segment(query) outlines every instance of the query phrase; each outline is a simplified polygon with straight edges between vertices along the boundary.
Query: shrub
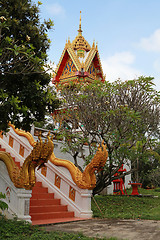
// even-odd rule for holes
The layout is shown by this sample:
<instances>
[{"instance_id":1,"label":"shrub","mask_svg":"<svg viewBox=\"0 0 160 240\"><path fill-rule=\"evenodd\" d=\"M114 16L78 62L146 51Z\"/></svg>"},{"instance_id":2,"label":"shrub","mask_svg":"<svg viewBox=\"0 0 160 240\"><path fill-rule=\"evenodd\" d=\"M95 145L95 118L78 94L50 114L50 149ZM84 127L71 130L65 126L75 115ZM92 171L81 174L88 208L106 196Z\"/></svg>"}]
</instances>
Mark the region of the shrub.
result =
<instances>
[{"instance_id":1,"label":"shrub","mask_svg":"<svg viewBox=\"0 0 160 240\"><path fill-rule=\"evenodd\" d=\"M0 208L2 211L2 212L6 209L8 209L8 206L4 201L0 200ZM5 199L6 198L5 194L2 194L2 192L0 192L0 199Z\"/></svg>"}]
</instances>

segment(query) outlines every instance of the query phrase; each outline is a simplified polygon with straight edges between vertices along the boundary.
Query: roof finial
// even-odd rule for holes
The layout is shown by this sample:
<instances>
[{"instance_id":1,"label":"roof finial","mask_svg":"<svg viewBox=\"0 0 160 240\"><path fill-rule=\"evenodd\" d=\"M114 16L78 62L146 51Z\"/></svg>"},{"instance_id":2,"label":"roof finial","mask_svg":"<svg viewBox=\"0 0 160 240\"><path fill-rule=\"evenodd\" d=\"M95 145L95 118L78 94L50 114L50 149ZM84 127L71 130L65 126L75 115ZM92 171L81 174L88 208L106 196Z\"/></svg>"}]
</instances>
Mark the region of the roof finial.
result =
<instances>
[{"instance_id":1,"label":"roof finial","mask_svg":"<svg viewBox=\"0 0 160 240\"><path fill-rule=\"evenodd\" d=\"M98 48L98 42L96 42L96 51Z\"/></svg>"},{"instance_id":2,"label":"roof finial","mask_svg":"<svg viewBox=\"0 0 160 240\"><path fill-rule=\"evenodd\" d=\"M92 48L95 48L95 40L93 40L93 43Z\"/></svg>"},{"instance_id":3,"label":"roof finial","mask_svg":"<svg viewBox=\"0 0 160 240\"><path fill-rule=\"evenodd\" d=\"M78 34L81 35L82 35L81 24L81 10L80 12L80 16L79 27Z\"/></svg>"}]
</instances>

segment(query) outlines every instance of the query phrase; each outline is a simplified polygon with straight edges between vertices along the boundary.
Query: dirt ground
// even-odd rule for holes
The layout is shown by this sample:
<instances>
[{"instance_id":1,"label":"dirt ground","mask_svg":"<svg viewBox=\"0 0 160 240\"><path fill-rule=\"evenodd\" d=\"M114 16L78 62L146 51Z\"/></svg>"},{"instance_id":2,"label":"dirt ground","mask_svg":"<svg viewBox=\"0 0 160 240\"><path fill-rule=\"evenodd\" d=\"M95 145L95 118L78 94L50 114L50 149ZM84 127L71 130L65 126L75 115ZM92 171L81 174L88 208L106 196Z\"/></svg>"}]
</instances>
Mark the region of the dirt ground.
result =
<instances>
[{"instance_id":1,"label":"dirt ground","mask_svg":"<svg viewBox=\"0 0 160 240\"><path fill-rule=\"evenodd\" d=\"M66 232L75 233L80 232L87 236L92 237L107 237L105 238L113 237L117 237L118 239L133 240L160 240L160 221L150 220L119 220L97 219L91 219L89 220L80 221L74 222L64 223L54 224L46 226L44 227L48 231L62 231Z\"/></svg>"}]
</instances>

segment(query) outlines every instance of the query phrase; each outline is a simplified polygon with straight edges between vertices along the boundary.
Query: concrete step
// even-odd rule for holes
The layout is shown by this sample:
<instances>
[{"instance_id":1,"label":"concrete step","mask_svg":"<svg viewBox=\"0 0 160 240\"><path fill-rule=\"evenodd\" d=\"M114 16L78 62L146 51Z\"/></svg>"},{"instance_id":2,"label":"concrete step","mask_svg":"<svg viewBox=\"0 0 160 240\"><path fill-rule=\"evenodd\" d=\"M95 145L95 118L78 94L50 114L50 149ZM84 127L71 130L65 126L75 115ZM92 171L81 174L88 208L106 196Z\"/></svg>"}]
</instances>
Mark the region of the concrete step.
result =
<instances>
[{"instance_id":1,"label":"concrete step","mask_svg":"<svg viewBox=\"0 0 160 240\"><path fill-rule=\"evenodd\" d=\"M42 182L36 182L36 183L33 189L33 191L35 187L42 187Z\"/></svg>"},{"instance_id":2,"label":"concrete step","mask_svg":"<svg viewBox=\"0 0 160 240\"><path fill-rule=\"evenodd\" d=\"M41 193L33 193L32 195L32 199L38 199L36 200L40 199L44 199L48 200L49 199L53 199L54 197L54 193L43 193L39 192Z\"/></svg>"},{"instance_id":3,"label":"concrete step","mask_svg":"<svg viewBox=\"0 0 160 240\"><path fill-rule=\"evenodd\" d=\"M47 206L52 205L60 205L60 201L61 203L60 199L47 199L47 202L46 199L32 199L31 197L30 202L30 206L40 206L38 207L43 206L47 204Z\"/></svg>"},{"instance_id":4,"label":"concrete step","mask_svg":"<svg viewBox=\"0 0 160 240\"><path fill-rule=\"evenodd\" d=\"M32 225L43 225L41 226L49 224L50 226L50 224L59 223L73 222L78 221L87 220L85 219L73 217L69 217L71 218L58 218L50 219L40 220L36 220L32 221Z\"/></svg>"},{"instance_id":5,"label":"concrete step","mask_svg":"<svg viewBox=\"0 0 160 240\"><path fill-rule=\"evenodd\" d=\"M46 193L48 193L48 189L46 188L39 187L35 186L32 190L32 194Z\"/></svg>"},{"instance_id":6,"label":"concrete step","mask_svg":"<svg viewBox=\"0 0 160 240\"><path fill-rule=\"evenodd\" d=\"M74 217L74 212L69 212L65 211L67 212L57 212L41 213L32 213L31 215L31 219L32 221L39 220L44 220L58 218L67 218Z\"/></svg>"},{"instance_id":7,"label":"concrete step","mask_svg":"<svg viewBox=\"0 0 160 240\"><path fill-rule=\"evenodd\" d=\"M32 196L30 200L30 214L33 226L34 225L41 223L39 224L48 224L50 221L50 223L55 222L54 219L63 219L64 222L65 220L66 219L74 219L74 212L69 212L68 210L68 206L64 205L61 205L61 203L60 199L55 199L53 193L48 193L48 189L44 187L43 187L41 182L36 182L36 183L32 190Z\"/></svg>"},{"instance_id":8,"label":"concrete step","mask_svg":"<svg viewBox=\"0 0 160 240\"><path fill-rule=\"evenodd\" d=\"M57 212L66 212L68 209L66 205L62 205L56 204L58 205L52 205L36 206L31 206L30 209L30 214L38 213L42 213Z\"/></svg>"}]
</instances>

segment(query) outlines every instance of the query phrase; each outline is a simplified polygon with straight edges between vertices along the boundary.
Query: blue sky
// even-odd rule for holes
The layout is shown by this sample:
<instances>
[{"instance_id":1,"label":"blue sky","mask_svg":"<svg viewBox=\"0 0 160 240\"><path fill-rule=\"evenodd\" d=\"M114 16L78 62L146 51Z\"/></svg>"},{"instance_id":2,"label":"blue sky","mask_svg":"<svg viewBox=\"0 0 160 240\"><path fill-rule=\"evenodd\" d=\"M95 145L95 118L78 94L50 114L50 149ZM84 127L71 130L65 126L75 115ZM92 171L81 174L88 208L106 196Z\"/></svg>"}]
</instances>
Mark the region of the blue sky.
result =
<instances>
[{"instance_id":1,"label":"blue sky","mask_svg":"<svg viewBox=\"0 0 160 240\"><path fill-rule=\"evenodd\" d=\"M160 91L160 0L88 0L41 0L40 12L41 20L51 18L54 22L54 30L48 34L52 42L48 53L50 61L58 64L60 57L65 45L66 39L70 38L71 42L76 37L79 24L80 11L82 11L82 25L83 35L91 46L94 41L98 42L98 48L102 64L103 70L106 75L107 80L113 81L119 78L123 80L132 79L142 75L147 76L153 76L155 79L156 89ZM35 0L36 4L39 1Z\"/></svg>"}]
</instances>

